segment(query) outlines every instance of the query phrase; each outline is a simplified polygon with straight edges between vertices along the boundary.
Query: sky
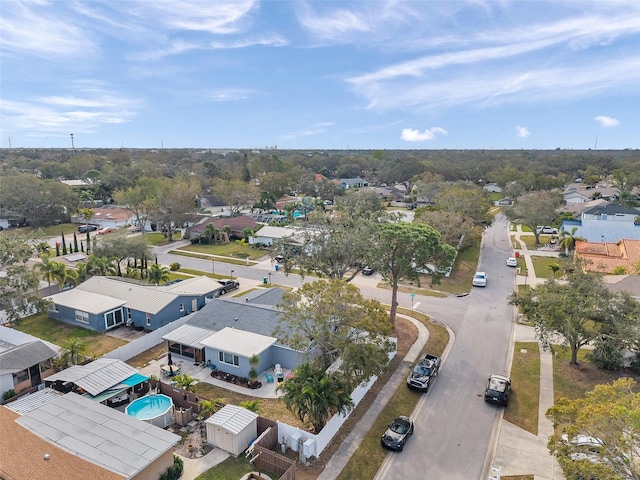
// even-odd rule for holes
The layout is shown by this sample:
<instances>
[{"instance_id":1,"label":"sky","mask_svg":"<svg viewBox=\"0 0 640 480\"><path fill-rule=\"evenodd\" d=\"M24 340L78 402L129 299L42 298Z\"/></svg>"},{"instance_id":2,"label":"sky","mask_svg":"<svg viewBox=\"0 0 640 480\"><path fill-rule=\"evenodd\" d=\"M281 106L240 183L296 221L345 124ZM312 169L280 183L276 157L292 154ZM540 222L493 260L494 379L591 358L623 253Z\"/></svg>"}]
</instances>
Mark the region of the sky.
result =
<instances>
[{"instance_id":1,"label":"sky","mask_svg":"<svg viewBox=\"0 0 640 480\"><path fill-rule=\"evenodd\" d=\"M407 1L393 0L344 1L242 0L234 1L192 0L1 0L0 5L0 148L35 148L108 148L397 149L640 149L640 1L506 0Z\"/></svg>"}]
</instances>

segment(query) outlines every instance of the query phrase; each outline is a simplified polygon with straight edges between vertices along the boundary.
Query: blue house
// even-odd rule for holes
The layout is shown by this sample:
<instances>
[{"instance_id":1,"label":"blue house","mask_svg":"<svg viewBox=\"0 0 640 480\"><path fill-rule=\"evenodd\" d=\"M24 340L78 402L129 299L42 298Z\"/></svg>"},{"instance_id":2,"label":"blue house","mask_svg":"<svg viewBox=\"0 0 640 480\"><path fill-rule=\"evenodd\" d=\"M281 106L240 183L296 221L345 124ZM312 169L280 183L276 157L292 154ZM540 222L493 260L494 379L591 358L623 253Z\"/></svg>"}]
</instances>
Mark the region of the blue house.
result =
<instances>
[{"instance_id":1,"label":"blue house","mask_svg":"<svg viewBox=\"0 0 640 480\"><path fill-rule=\"evenodd\" d=\"M258 355L260 360L254 370L261 372L269 369L279 363L283 368L292 370L313 355L313 351L305 352L294 350L278 341L273 335L276 327L280 326L280 314L275 307L281 300L283 291L277 287L253 292L241 298L216 298L188 320L186 324L162 337L168 344L168 351L198 362L204 362L221 371L248 378L250 369L249 358L254 355Z\"/></svg>"},{"instance_id":2,"label":"blue house","mask_svg":"<svg viewBox=\"0 0 640 480\"><path fill-rule=\"evenodd\" d=\"M95 276L72 289L47 297L52 302L49 312L49 318L101 332L126 324L148 330L154 330L203 307L208 300L214 296L220 287L219 283L209 277L198 277L165 286L145 285L128 281L119 277Z\"/></svg>"}]
</instances>

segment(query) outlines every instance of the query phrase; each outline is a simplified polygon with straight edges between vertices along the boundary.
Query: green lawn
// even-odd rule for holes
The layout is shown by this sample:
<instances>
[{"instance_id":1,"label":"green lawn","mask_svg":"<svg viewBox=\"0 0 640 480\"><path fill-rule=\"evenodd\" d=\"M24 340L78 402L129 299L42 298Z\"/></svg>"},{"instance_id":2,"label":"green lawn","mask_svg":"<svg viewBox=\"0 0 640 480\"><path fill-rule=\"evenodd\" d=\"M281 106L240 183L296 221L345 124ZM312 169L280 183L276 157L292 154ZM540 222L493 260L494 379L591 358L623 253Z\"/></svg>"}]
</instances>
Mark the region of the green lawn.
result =
<instances>
[{"instance_id":1,"label":"green lawn","mask_svg":"<svg viewBox=\"0 0 640 480\"><path fill-rule=\"evenodd\" d=\"M196 480L223 480L240 479L246 474L257 470L254 465L249 464L249 460L242 455L237 458L231 457L209 470L196 477ZM261 472L273 479L279 478L274 474L265 472Z\"/></svg>"},{"instance_id":2,"label":"green lawn","mask_svg":"<svg viewBox=\"0 0 640 480\"><path fill-rule=\"evenodd\" d=\"M169 253L193 258L197 258L207 260L211 260L215 262L220 262L237 265L253 266L257 263L250 260L248 261L245 259L237 259L229 257L223 257L204 254L195 253L186 251L181 249L178 249L169 251ZM212 265L213 269L215 267Z\"/></svg>"},{"instance_id":3,"label":"green lawn","mask_svg":"<svg viewBox=\"0 0 640 480\"><path fill-rule=\"evenodd\" d=\"M538 244L535 243L535 235L521 235L520 239L526 246L526 250L536 250L540 247L544 245L549 243L551 239L551 235L540 235L539 237L540 243ZM515 248L520 248L520 244L514 240L513 242L517 247Z\"/></svg>"},{"instance_id":4,"label":"green lawn","mask_svg":"<svg viewBox=\"0 0 640 480\"><path fill-rule=\"evenodd\" d=\"M371 426L369 431L352 457L339 476L340 480L350 480L373 479L388 453L380 446L380 435L394 418L401 414L410 414L414 409L418 401L422 398L421 394L407 388L405 382L402 382L381 414ZM422 353L431 353L441 355L449 339L448 331L442 326L431 323L426 316L404 309L398 309L403 313L410 315L426 324L430 331L430 338Z\"/></svg>"},{"instance_id":5,"label":"green lawn","mask_svg":"<svg viewBox=\"0 0 640 480\"><path fill-rule=\"evenodd\" d=\"M145 233L144 237L150 245L154 246L168 244L167 239L163 233L159 232L151 232L149 233ZM177 231L173 233L173 240L181 240L181 231Z\"/></svg>"},{"instance_id":6,"label":"green lawn","mask_svg":"<svg viewBox=\"0 0 640 480\"><path fill-rule=\"evenodd\" d=\"M250 260L255 260L268 254L265 250L256 249L245 245L243 246L235 242L232 242L228 244L193 244L182 247L178 250L183 250L189 252L200 253L228 257L234 257L242 259L249 257Z\"/></svg>"},{"instance_id":7,"label":"green lawn","mask_svg":"<svg viewBox=\"0 0 640 480\"><path fill-rule=\"evenodd\" d=\"M68 339L74 337L79 337L87 344L86 354L93 357L101 356L127 343L123 340L115 338L87 329L70 325L48 318L46 313L41 313L21 320L18 324L14 326L15 329L53 343L60 346Z\"/></svg>"},{"instance_id":8,"label":"green lawn","mask_svg":"<svg viewBox=\"0 0 640 480\"><path fill-rule=\"evenodd\" d=\"M555 264L561 264L562 259L553 257L537 256L532 255L531 259L533 263L536 277L541 278L552 278L552 272L549 267L550 265ZM562 268L556 272L556 276L562 275Z\"/></svg>"},{"instance_id":9,"label":"green lawn","mask_svg":"<svg viewBox=\"0 0 640 480\"><path fill-rule=\"evenodd\" d=\"M509 404L504 414L504 419L536 435L538 431L538 420L540 373L540 364L539 347L537 342L515 342L513 360L510 377L513 385L512 395Z\"/></svg>"},{"instance_id":10,"label":"green lawn","mask_svg":"<svg viewBox=\"0 0 640 480\"><path fill-rule=\"evenodd\" d=\"M50 237L61 236L64 231L64 235L71 234L77 232L78 224L64 223L65 224L54 225L29 229L30 234L32 232L39 236Z\"/></svg>"}]
</instances>

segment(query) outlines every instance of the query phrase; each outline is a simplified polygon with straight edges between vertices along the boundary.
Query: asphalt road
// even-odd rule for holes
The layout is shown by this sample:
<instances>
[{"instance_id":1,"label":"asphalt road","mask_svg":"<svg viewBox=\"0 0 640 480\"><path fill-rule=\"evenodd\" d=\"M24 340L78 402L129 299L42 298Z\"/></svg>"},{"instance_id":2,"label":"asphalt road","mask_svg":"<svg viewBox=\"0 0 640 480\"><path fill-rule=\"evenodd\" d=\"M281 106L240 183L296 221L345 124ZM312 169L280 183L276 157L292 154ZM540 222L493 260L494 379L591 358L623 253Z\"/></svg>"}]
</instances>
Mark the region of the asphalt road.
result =
<instances>
[{"instance_id":1,"label":"asphalt road","mask_svg":"<svg viewBox=\"0 0 640 480\"><path fill-rule=\"evenodd\" d=\"M485 403L483 397L486 380L491 373L506 373L508 352L515 312L506 299L515 287L515 270L506 266L505 261L511 252L507 232L508 222L501 214L485 232L479 269L488 272L488 284L486 288L474 288L468 297L438 298L398 294L400 306L423 312L444 323L455 332L455 340L432 390L426 394L412 415L416 426L414 434L401 453L390 453L375 479L467 480L487 478L485 461L490 452L492 432L501 417L499 408ZM209 271L229 276L234 269L233 276L260 282L270 269L266 267L235 265L169 254L157 249L158 262L168 265L176 260L185 268ZM391 291L374 288L373 282L358 281L358 277L354 280L366 298L373 298L390 305ZM296 287L304 282L298 275L285 276L282 272L274 272L271 278L274 284ZM307 277L305 281L313 281L316 277Z\"/></svg>"},{"instance_id":2,"label":"asphalt road","mask_svg":"<svg viewBox=\"0 0 640 480\"><path fill-rule=\"evenodd\" d=\"M400 454L389 454L376 479L472 480L487 478L485 460L491 445L491 435L499 419L499 408L485 403L483 397L486 380L491 373L506 373L508 352L514 316L512 307L507 304L507 297L514 288L514 271L504 264L509 251L507 223L503 216L485 231L480 268L488 273L487 288L474 288L463 304L457 299L447 299L434 308L436 302L426 299L420 305L420 310L440 318L456 329L456 338L433 388L419 404L412 416L415 422L415 433ZM462 305L467 307L456 322L446 305L455 304L458 313Z\"/></svg>"}]
</instances>

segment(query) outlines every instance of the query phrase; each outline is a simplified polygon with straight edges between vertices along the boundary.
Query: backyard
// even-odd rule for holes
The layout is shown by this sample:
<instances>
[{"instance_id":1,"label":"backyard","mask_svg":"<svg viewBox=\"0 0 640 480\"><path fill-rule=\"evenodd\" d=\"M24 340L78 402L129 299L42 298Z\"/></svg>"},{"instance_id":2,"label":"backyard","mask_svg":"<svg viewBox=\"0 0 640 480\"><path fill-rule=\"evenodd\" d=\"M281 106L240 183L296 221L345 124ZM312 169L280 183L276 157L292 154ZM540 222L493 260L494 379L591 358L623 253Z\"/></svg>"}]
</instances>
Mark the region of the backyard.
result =
<instances>
[{"instance_id":1,"label":"backyard","mask_svg":"<svg viewBox=\"0 0 640 480\"><path fill-rule=\"evenodd\" d=\"M46 313L40 313L20 320L13 328L36 337L50 342L60 346L71 338L76 337L81 338L86 345L86 355L93 357L98 357L115 349L127 343L126 341L103 334L87 329L70 325L48 318Z\"/></svg>"}]
</instances>

